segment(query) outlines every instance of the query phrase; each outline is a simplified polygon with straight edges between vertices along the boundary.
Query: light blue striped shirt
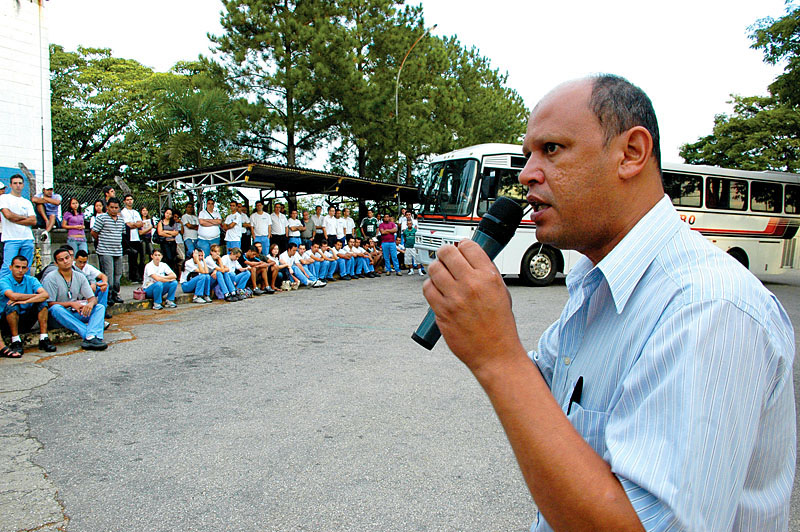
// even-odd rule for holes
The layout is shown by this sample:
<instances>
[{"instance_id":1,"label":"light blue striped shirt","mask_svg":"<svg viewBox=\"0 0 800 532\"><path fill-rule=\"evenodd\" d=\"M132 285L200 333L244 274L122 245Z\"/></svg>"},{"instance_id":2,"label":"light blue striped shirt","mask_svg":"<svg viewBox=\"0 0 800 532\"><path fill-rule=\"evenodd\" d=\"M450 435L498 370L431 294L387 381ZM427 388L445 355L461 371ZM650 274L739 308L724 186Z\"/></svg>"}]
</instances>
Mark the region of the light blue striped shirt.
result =
<instances>
[{"instance_id":1,"label":"light blue striped shirt","mask_svg":"<svg viewBox=\"0 0 800 532\"><path fill-rule=\"evenodd\" d=\"M747 270L680 221L667 196L655 206L596 267L584 256L567 277L569 298L559 320L546 330L532 356L565 414L578 377L584 377L580 404L573 404L568 418L585 440L612 467L647 530L738 531L787 530L795 464L796 435L792 365L795 351L792 324L778 300ZM542 515L530 530L551 530Z\"/></svg>"}]
</instances>

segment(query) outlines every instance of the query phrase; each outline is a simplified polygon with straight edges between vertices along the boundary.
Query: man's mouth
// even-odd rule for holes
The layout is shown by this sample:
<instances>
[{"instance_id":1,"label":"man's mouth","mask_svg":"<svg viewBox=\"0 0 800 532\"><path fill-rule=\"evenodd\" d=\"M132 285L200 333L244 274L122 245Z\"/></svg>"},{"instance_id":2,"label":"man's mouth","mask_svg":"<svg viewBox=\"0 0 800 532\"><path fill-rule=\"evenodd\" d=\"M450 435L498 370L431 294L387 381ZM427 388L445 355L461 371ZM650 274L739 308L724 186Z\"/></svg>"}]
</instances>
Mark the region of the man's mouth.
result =
<instances>
[{"instance_id":1,"label":"man's mouth","mask_svg":"<svg viewBox=\"0 0 800 532\"><path fill-rule=\"evenodd\" d=\"M534 212L538 212L547 208L551 206L550 205L542 202L532 201L529 202L529 203L533 209Z\"/></svg>"}]
</instances>

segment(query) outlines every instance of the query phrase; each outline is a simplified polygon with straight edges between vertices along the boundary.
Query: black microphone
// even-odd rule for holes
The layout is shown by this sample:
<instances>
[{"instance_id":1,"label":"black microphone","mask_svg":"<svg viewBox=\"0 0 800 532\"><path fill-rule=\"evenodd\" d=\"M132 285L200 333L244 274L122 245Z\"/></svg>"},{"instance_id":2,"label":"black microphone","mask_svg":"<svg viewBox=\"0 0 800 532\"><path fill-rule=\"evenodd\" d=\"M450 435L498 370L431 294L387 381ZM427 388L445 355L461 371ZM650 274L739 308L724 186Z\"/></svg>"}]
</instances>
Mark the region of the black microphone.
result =
<instances>
[{"instance_id":1,"label":"black microphone","mask_svg":"<svg viewBox=\"0 0 800 532\"><path fill-rule=\"evenodd\" d=\"M508 243L514 234L523 216L523 209L518 202L506 197L499 197L483 216L472 239L485 251L492 261ZM436 318L433 310L429 309L423 321L412 335L412 339L425 348L431 350L440 337L441 333L436 323Z\"/></svg>"}]
</instances>

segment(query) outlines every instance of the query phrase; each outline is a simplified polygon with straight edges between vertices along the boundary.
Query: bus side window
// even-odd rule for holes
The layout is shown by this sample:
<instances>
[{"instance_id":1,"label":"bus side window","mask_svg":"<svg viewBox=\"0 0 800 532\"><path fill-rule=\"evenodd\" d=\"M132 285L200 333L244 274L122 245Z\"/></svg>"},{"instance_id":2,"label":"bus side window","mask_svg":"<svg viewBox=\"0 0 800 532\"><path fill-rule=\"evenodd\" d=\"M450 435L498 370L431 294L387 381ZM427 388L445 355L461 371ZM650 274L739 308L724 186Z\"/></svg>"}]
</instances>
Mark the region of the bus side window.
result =
<instances>
[{"instance_id":1,"label":"bus side window","mask_svg":"<svg viewBox=\"0 0 800 532\"><path fill-rule=\"evenodd\" d=\"M737 180L725 178L709 177L706 180L706 207L710 208L732 210L747 210L748 182L744 180Z\"/></svg>"},{"instance_id":2,"label":"bus side window","mask_svg":"<svg viewBox=\"0 0 800 532\"><path fill-rule=\"evenodd\" d=\"M677 206L692 207L700 207L702 204L702 178L698 176L687 175L668 172L663 172L663 184L665 192L672 200L673 205Z\"/></svg>"},{"instance_id":3,"label":"bus side window","mask_svg":"<svg viewBox=\"0 0 800 532\"><path fill-rule=\"evenodd\" d=\"M523 203L526 201L527 188L519 183L518 177L521 170L517 169L485 168L480 189L480 196L478 206L478 214L482 215L488 210L496 199L501 196L505 196Z\"/></svg>"},{"instance_id":4,"label":"bus side window","mask_svg":"<svg viewBox=\"0 0 800 532\"><path fill-rule=\"evenodd\" d=\"M790 214L800 214L800 186L787 184L785 187L785 202L784 200L785 213Z\"/></svg>"}]
</instances>

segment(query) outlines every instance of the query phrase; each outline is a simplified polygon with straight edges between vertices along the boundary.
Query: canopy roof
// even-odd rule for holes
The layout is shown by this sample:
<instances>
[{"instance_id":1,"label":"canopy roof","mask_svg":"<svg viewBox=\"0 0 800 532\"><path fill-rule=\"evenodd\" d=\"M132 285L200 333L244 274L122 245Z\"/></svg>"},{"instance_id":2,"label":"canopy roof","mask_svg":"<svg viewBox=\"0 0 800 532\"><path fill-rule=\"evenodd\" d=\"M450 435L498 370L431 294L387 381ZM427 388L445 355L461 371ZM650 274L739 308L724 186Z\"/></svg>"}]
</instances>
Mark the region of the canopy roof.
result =
<instances>
[{"instance_id":1,"label":"canopy roof","mask_svg":"<svg viewBox=\"0 0 800 532\"><path fill-rule=\"evenodd\" d=\"M418 196L417 186L383 182L377 180L327 172L305 168L251 160L237 162L169 174L156 177L159 197L166 196L175 191L188 191L221 186L228 186L275 190L298 194L321 194L379 201L395 201L403 203L416 203Z\"/></svg>"}]
</instances>

